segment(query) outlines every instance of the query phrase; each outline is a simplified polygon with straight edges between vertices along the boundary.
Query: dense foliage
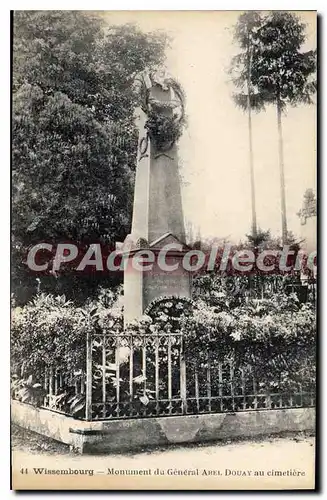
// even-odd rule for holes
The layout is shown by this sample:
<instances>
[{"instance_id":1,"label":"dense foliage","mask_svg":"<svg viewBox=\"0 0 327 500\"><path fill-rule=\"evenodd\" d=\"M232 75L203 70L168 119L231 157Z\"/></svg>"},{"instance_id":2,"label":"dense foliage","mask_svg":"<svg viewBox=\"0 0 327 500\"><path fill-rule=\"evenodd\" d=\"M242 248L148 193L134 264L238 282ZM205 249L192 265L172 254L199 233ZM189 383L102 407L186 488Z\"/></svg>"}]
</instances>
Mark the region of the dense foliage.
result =
<instances>
[{"instance_id":1,"label":"dense foliage","mask_svg":"<svg viewBox=\"0 0 327 500\"><path fill-rule=\"evenodd\" d=\"M223 307L209 307L200 302L194 315L186 319L182 326L185 332L186 351L190 354L192 362L205 366L207 362L207 351L211 352L211 357L215 362L231 357L236 366L252 365L252 369L257 379L267 389L285 390L294 389L301 384L312 389L315 382L315 371L314 367L315 351L315 309L310 305L299 305L297 297L277 296L271 300L251 301L228 311L226 309L226 297L222 294L220 298Z\"/></svg>"},{"instance_id":2,"label":"dense foliage","mask_svg":"<svg viewBox=\"0 0 327 500\"><path fill-rule=\"evenodd\" d=\"M122 314L120 309L117 314L112 307L117 297L116 293L101 290L98 299L90 301L82 308L76 306L70 301L66 300L65 296L54 296L41 294L23 307L17 307L13 309L11 338L12 358L12 367L14 371L18 368L22 369L26 376L32 374L36 376L43 371L45 366L58 368L67 371L85 368L86 354L85 350L87 333L95 333L98 326L105 332L113 326L110 319L117 318L118 331L122 331Z\"/></svg>"},{"instance_id":3,"label":"dense foliage","mask_svg":"<svg viewBox=\"0 0 327 500\"><path fill-rule=\"evenodd\" d=\"M183 129L183 123L179 122L172 116L166 116L155 111L150 114L145 126L147 129L150 136L153 140L158 150L163 150L170 149L175 142L181 137Z\"/></svg>"},{"instance_id":4,"label":"dense foliage","mask_svg":"<svg viewBox=\"0 0 327 500\"><path fill-rule=\"evenodd\" d=\"M250 104L252 109L261 110L268 104L273 103L278 104L283 108L288 104L295 105L312 102L312 96L316 90L315 74L316 70L316 51L303 52L302 47L306 39L306 27L294 13L277 11L273 11L263 15L254 11L250 11L241 15L235 27L235 39L241 49L240 53L233 58L231 68L232 79L239 92L234 94L235 102L240 106L246 109L248 105L246 85L249 79Z\"/></svg>"},{"instance_id":5,"label":"dense foliage","mask_svg":"<svg viewBox=\"0 0 327 500\"><path fill-rule=\"evenodd\" d=\"M134 76L146 67L153 67L163 62L166 40L164 36L150 33L146 35L133 25L121 26L107 26L100 17L79 11L17 11L14 16L12 149L13 249L13 290L23 302L36 290L35 276L29 276L26 267L26 251L30 245L43 241L57 243L70 241L81 246L90 242L101 242L114 247L115 241L123 241L130 228L137 139L133 115L138 98L133 89ZM71 283L51 276L40 279L48 284L44 289L51 292L69 295L73 287ZM90 294L97 283L96 278L82 277L74 284L75 299L86 280Z\"/></svg>"},{"instance_id":6,"label":"dense foliage","mask_svg":"<svg viewBox=\"0 0 327 500\"><path fill-rule=\"evenodd\" d=\"M104 333L111 332L121 332L123 327L122 312L117 303L118 289L117 293L101 288L97 299L88 301L83 308L79 308L62 296L55 297L50 295L41 294L23 307L14 307L12 317L11 346L12 395L15 399L39 406L43 404L46 397L48 406L62 410L78 417L83 417L85 409L85 392L86 374L86 340L88 335L92 336L100 331ZM57 394L48 393L44 386L44 382L55 375L60 373L64 376L60 380Z\"/></svg>"},{"instance_id":7,"label":"dense foliage","mask_svg":"<svg viewBox=\"0 0 327 500\"><path fill-rule=\"evenodd\" d=\"M282 112L285 112L288 105L311 104L316 90L316 51L312 50L305 52L303 46L306 40L306 27L297 15L291 12L279 11L274 11L263 14L254 11L250 11L240 15L235 27L234 37L241 50L239 54L233 58L230 71L232 78L237 90L233 95L235 103L243 109L248 111L249 119L250 145L250 157L252 154L251 110L261 111L265 109L266 105L272 104L276 106L277 116L279 165L281 188L281 206L282 234L284 245L287 239L287 225L284 160L282 124ZM251 181L252 191L252 206L254 206L254 189L253 158L251 158L252 177Z\"/></svg>"},{"instance_id":8,"label":"dense foliage","mask_svg":"<svg viewBox=\"0 0 327 500\"><path fill-rule=\"evenodd\" d=\"M155 367L155 352L156 338L162 334L171 334L171 360L175 367L179 367L180 343L183 337L183 352L186 361L188 388L194 384L195 368L202 376L199 380L200 387L206 387L206 370L210 362L211 372L217 374L220 364L228 362L233 369L235 388L241 383L236 373L246 373L258 383L258 392L263 394L274 393L295 394L299 389L311 394L315 386L316 329L314 304L308 302L302 305L295 294L272 294L271 298L260 300L246 299L243 292L235 296L227 287L216 290L214 286L206 294L201 292L193 302L170 297L157 301L147 315L128 325L124 332L124 338L134 338L134 369L137 373L133 380L135 385L133 399L140 405L146 405L154 396L154 381L152 372L145 376L142 369L142 347L144 338L151 339L147 349L147 366ZM115 337L123 332L123 320L119 297L108 290L102 290L97 300L90 301L83 309L75 307L63 297L40 296L28 305L14 310L12 325L12 367L14 383L14 397L35 404L41 404L45 395L42 391L45 370L51 368L66 373L74 373L73 382L86 385L86 339L88 334L93 337L93 401L101 403L102 399L103 370L105 369L108 402L116 400L116 372L115 355L120 359L120 391L122 401L129 401L129 342L115 354ZM52 396L52 404L67 412L81 417L85 407L85 391L76 394L74 383L59 387L59 394ZM167 384L167 337L163 337L158 347L162 388ZM221 382L227 389L231 374L224 374ZM104 338L106 338L106 364L104 368L102 352ZM219 388L220 381L215 376L212 380L212 388ZM203 282L198 284L199 290L206 290ZM94 418L101 417L102 411L99 405L99 415L95 413ZM176 373L176 383L180 376ZM250 394L254 389L247 388Z\"/></svg>"}]
</instances>

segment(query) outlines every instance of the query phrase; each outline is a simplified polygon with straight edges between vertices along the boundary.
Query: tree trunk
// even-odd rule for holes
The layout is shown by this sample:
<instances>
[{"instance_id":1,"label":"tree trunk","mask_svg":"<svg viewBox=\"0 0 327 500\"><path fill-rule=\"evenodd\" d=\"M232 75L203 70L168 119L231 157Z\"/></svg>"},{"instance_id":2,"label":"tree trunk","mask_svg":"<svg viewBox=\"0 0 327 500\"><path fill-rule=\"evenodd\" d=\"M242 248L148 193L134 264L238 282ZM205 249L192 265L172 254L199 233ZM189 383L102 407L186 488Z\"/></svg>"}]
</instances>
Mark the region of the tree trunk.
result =
<instances>
[{"instance_id":1,"label":"tree trunk","mask_svg":"<svg viewBox=\"0 0 327 500\"><path fill-rule=\"evenodd\" d=\"M284 152L283 145L282 122L281 112L282 112L281 102L279 98L277 98L277 112L278 134L279 158L280 180L281 209L282 233L282 241L284 246L287 242L287 227L286 204L285 188L284 165Z\"/></svg>"},{"instance_id":2,"label":"tree trunk","mask_svg":"<svg viewBox=\"0 0 327 500\"><path fill-rule=\"evenodd\" d=\"M252 124L251 107L249 102L248 107L248 120L249 142L249 154L250 174L251 196L252 221L252 235L255 239L257 235L257 228L256 207L255 194L254 171L253 151L252 132Z\"/></svg>"},{"instance_id":3,"label":"tree trunk","mask_svg":"<svg viewBox=\"0 0 327 500\"><path fill-rule=\"evenodd\" d=\"M248 60L247 85L247 98L248 120L249 144L249 155L250 175L251 197L252 221L252 237L255 238L257 237L257 227L256 206L255 193L254 170L253 150L252 131L252 125L251 102L251 97L250 93L251 85L251 69L252 55L248 44Z\"/></svg>"}]
</instances>

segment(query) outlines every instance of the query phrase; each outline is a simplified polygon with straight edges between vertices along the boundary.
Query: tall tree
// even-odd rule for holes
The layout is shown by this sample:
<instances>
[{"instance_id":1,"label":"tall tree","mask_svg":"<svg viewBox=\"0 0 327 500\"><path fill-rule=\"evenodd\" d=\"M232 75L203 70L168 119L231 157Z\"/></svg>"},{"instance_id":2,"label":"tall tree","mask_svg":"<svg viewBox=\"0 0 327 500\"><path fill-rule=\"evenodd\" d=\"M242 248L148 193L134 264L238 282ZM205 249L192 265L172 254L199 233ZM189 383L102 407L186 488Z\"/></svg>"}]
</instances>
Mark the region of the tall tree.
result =
<instances>
[{"instance_id":1,"label":"tall tree","mask_svg":"<svg viewBox=\"0 0 327 500\"><path fill-rule=\"evenodd\" d=\"M260 102L267 104L273 103L276 107L278 134L278 144L280 181L282 235L283 243L287 243L287 221L286 206L283 139L282 122L282 113L286 110L287 105L296 106L300 104L312 104L312 97L316 90L315 74L316 70L316 51L303 52L302 47L306 39L306 27L295 14L289 12L273 11L262 20L256 34L256 48L253 53L251 68L251 82L258 90L260 97Z\"/></svg>"},{"instance_id":2,"label":"tall tree","mask_svg":"<svg viewBox=\"0 0 327 500\"><path fill-rule=\"evenodd\" d=\"M257 37L257 32L261 24L262 19L259 13L254 11L249 11L240 15L237 23L234 29L234 39L241 49L241 52L232 59L232 63L229 71L232 76L232 80L237 89L233 96L235 103L242 109L247 112L248 119L249 151L250 183L251 195L251 205L252 215L251 234L252 238L256 240L258 231L257 226L256 201L255 191L254 168L253 145L252 122L252 110L258 111L263 108L263 103L257 90L252 83L251 77L253 54L256 49Z\"/></svg>"},{"instance_id":3,"label":"tall tree","mask_svg":"<svg viewBox=\"0 0 327 500\"><path fill-rule=\"evenodd\" d=\"M70 240L79 245L97 241L112 245L124 239L130 227L137 138L133 114L137 99L132 85L136 72L162 64L165 56L166 37L151 33L145 34L133 25L119 26L107 26L101 18L88 12L72 11L18 11L14 13L12 151L12 213L14 289L22 287L28 275L24 259L28 246L41 241L60 242Z\"/></svg>"}]
</instances>

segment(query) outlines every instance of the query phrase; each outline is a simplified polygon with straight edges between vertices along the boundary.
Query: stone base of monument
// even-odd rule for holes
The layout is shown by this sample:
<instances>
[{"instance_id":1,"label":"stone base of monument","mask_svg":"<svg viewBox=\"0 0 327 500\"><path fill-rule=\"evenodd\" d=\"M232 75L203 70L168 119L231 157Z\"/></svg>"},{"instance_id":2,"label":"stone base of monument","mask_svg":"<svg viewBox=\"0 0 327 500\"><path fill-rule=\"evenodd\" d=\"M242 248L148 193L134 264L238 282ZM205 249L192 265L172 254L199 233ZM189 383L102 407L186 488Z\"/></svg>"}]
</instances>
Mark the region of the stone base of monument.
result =
<instances>
[{"instance_id":1,"label":"stone base of monument","mask_svg":"<svg viewBox=\"0 0 327 500\"><path fill-rule=\"evenodd\" d=\"M160 252L162 248L158 246L155 247L151 246L143 251L150 251L154 259L149 265L145 259L143 263L152 269L146 270L136 269L133 260L136 252L142 252L142 250L134 250L128 254L124 275L124 319L125 325L134 320L139 318L146 312L148 308L155 299L174 296L191 299L191 273L186 269L183 263L183 259L187 252L185 251L167 251L161 262ZM170 240L164 239L163 244Z\"/></svg>"},{"instance_id":2,"label":"stone base of monument","mask_svg":"<svg viewBox=\"0 0 327 500\"><path fill-rule=\"evenodd\" d=\"M290 432L313 431L315 427L315 408L306 408L248 411L234 413L175 416L152 418L98 421L90 422L80 421L67 416L44 409L36 408L28 404L12 401L11 412L13 423L40 434L69 445L77 452L95 454L115 452L124 452L141 448L180 443L190 443L216 441L229 438L249 437Z\"/></svg>"}]
</instances>

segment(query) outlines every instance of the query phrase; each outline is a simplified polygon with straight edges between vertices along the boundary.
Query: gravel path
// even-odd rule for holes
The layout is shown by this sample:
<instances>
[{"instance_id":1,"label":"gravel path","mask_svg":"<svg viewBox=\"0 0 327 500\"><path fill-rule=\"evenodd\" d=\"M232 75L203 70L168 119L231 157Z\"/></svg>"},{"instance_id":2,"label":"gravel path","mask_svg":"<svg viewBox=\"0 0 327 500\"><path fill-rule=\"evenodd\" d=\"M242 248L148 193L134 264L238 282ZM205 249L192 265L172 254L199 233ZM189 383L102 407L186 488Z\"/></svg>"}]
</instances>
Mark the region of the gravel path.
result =
<instances>
[{"instance_id":1,"label":"gravel path","mask_svg":"<svg viewBox=\"0 0 327 500\"><path fill-rule=\"evenodd\" d=\"M26 489L38 487L36 481L47 489L93 489L199 489L262 489L312 489L314 485L314 465L315 443L314 437L304 433L275 436L243 441L227 441L216 443L159 448L121 455L84 456L71 454L68 447L13 426L12 434L14 481L14 489ZM36 474L34 469L48 469L56 472ZM28 475L18 472L23 468L28 468ZM59 471L67 469L71 472L65 473Z\"/></svg>"}]
</instances>

